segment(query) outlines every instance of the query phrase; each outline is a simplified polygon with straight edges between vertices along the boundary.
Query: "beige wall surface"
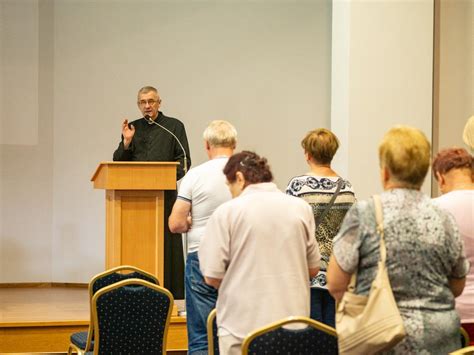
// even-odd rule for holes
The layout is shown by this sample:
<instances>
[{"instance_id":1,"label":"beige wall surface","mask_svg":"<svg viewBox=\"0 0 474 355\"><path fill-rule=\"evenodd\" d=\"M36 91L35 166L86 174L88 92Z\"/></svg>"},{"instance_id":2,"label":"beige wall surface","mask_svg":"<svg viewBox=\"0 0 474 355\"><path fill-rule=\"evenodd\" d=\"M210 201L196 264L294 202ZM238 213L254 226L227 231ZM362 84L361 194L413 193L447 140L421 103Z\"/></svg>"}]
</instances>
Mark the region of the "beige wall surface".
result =
<instances>
[{"instance_id":1,"label":"beige wall surface","mask_svg":"<svg viewBox=\"0 0 474 355\"><path fill-rule=\"evenodd\" d=\"M474 115L474 0L458 0L456 1L440 1L440 63L439 74L440 78L439 91L439 149L454 146L465 147L462 140L462 134L464 126L470 116Z\"/></svg>"},{"instance_id":2,"label":"beige wall surface","mask_svg":"<svg viewBox=\"0 0 474 355\"><path fill-rule=\"evenodd\" d=\"M52 22L46 23L38 20L51 13L52 9L47 2L40 2L36 0L18 1L2 1L0 2L1 48L1 116L0 169L0 282L50 281L52 260L52 183L52 93L51 89L52 57L50 38L52 38Z\"/></svg>"},{"instance_id":3,"label":"beige wall surface","mask_svg":"<svg viewBox=\"0 0 474 355\"><path fill-rule=\"evenodd\" d=\"M123 118L137 119L136 90L143 85L155 85L161 90L163 113L181 119L186 125L194 167L206 160L201 135L208 122L214 119L226 119L234 123L239 133L239 149L254 149L269 159L280 188L284 188L290 178L307 170L299 143L305 132L316 127L330 127L341 137L341 149L337 156L336 169L352 182L360 199L382 190L378 180L377 146L384 132L396 123L415 125L431 136L433 25L433 0L395 1L302 1L279 0L251 1L42 0L0 0L0 282L87 282L91 276L104 269L105 205L103 190L94 190L89 180L99 161L110 160L120 137L120 124ZM472 1L441 2L445 12L442 18L440 85L440 144L450 144L458 139L457 132L472 111L472 18Z\"/></svg>"},{"instance_id":4,"label":"beige wall surface","mask_svg":"<svg viewBox=\"0 0 474 355\"><path fill-rule=\"evenodd\" d=\"M336 166L352 182L358 199L364 199L382 190L379 178L378 145L384 133L394 125L403 124L414 126L422 130L430 140L431 134L432 112L433 34L433 1L356 1L336 1L333 8L332 111L332 125L335 132L345 138L340 153L337 157ZM427 178L423 188L424 192L429 193L431 179Z\"/></svg>"},{"instance_id":5,"label":"beige wall surface","mask_svg":"<svg viewBox=\"0 0 474 355\"><path fill-rule=\"evenodd\" d=\"M39 38L38 34L39 8L39 0L25 0L21 1L7 0L2 0L0 4L2 14L0 26L1 64L0 70L1 74L2 105L0 107L0 115L5 118L2 122L2 129L0 133L0 144L35 145L38 141L38 70Z\"/></svg>"},{"instance_id":6,"label":"beige wall surface","mask_svg":"<svg viewBox=\"0 0 474 355\"><path fill-rule=\"evenodd\" d=\"M35 131L39 140L26 147L12 137L12 144L2 146L1 201L2 207L0 229L1 256L0 282L52 281L57 282L87 282L91 276L104 269L105 205L103 190L94 190L89 180L99 161L111 159L120 137L120 125L123 118L139 118L135 94L142 85L153 85L159 87L163 101L162 109L165 114L180 118L186 126L194 166L206 160L202 145L202 132L210 120L226 119L234 123L239 133L238 149L254 149L269 159L279 186L283 188L292 176L307 171L299 142L307 130L330 124L331 6L330 1L131 1L36 0L31 3L38 8L36 21L39 27L39 54L27 60L38 67L38 88L31 91L38 96L38 124ZM0 0L2 18L14 16L9 21L22 22L19 8L11 7L22 2L7 1L10 7L5 14L4 0ZM21 48L35 43L30 25L24 42L15 42ZM0 101L11 98L3 90ZM21 89L21 82L14 81L15 90ZM2 126L7 122L2 114Z\"/></svg>"}]
</instances>

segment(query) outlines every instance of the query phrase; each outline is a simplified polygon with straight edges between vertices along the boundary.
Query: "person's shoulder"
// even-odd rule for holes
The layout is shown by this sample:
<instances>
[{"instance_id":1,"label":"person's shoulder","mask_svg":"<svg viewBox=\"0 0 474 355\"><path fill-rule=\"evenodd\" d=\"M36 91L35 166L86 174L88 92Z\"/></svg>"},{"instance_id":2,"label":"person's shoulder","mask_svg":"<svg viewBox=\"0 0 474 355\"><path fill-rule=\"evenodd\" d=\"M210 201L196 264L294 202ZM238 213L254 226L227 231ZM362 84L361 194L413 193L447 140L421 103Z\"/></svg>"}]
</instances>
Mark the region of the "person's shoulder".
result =
<instances>
[{"instance_id":1,"label":"person's shoulder","mask_svg":"<svg viewBox=\"0 0 474 355\"><path fill-rule=\"evenodd\" d=\"M222 218L222 217L231 215L237 211L236 207L239 205L242 199L240 198L233 198L219 205L212 214L210 218L217 219Z\"/></svg>"},{"instance_id":2,"label":"person's shoulder","mask_svg":"<svg viewBox=\"0 0 474 355\"><path fill-rule=\"evenodd\" d=\"M197 178L198 177L207 171L209 167L209 161L206 161L196 166L191 168L183 178L183 179L187 177L188 175L193 178Z\"/></svg>"},{"instance_id":3,"label":"person's shoulder","mask_svg":"<svg viewBox=\"0 0 474 355\"><path fill-rule=\"evenodd\" d=\"M349 210L350 214L356 215L359 216L365 216L370 217L375 216L375 205L373 197L370 197L370 198L354 202ZM381 195L382 206L383 204L383 196Z\"/></svg>"},{"instance_id":4,"label":"person's shoulder","mask_svg":"<svg viewBox=\"0 0 474 355\"><path fill-rule=\"evenodd\" d=\"M428 204L426 205L433 209L434 213L438 215L444 220L450 216L452 214L446 208L446 204L447 200L445 195L443 195L437 198L431 199L430 199Z\"/></svg>"},{"instance_id":5,"label":"person's shoulder","mask_svg":"<svg viewBox=\"0 0 474 355\"><path fill-rule=\"evenodd\" d=\"M311 208L309 204L303 199L301 198L296 198L299 196L289 193L285 193L287 194L276 195L279 196L283 201L284 199L284 203L290 205L288 206L293 206L290 208L304 208L304 209L308 207ZM280 193L280 191L276 192L274 193Z\"/></svg>"},{"instance_id":6,"label":"person's shoulder","mask_svg":"<svg viewBox=\"0 0 474 355\"><path fill-rule=\"evenodd\" d=\"M306 182L310 176L308 175L299 175L290 179L290 180L287 185L286 189L286 193L293 196L298 196L301 190L306 184Z\"/></svg>"},{"instance_id":7,"label":"person's shoulder","mask_svg":"<svg viewBox=\"0 0 474 355\"><path fill-rule=\"evenodd\" d=\"M311 177L312 176L305 174L301 174L303 175L298 175L291 178L288 184L289 185L294 182L297 181L304 181Z\"/></svg>"},{"instance_id":8,"label":"person's shoulder","mask_svg":"<svg viewBox=\"0 0 474 355\"><path fill-rule=\"evenodd\" d=\"M184 126L184 124L178 119L174 117L168 116L163 113L161 113L161 115L163 122L166 122L173 125L178 126Z\"/></svg>"},{"instance_id":9,"label":"person's shoulder","mask_svg":"<svg viewBox=\"0 0 474 355\"><path fill-rule=\"evenodd\" d=\"M132 125L134 125L134 127L137 127L137 125L141 125L146 122L144 120L143 118L138 118L129 123Z\"/></svg>"},{"instance_id":10,"label":"person's shoulder","mask_svg":"<svg viewBox=\"0 0 474 355\"><path fill-rule=\"evenodd\" d=\"M353 186L351 182L347 179L345 179L341 177L341 178L343 182L342 190L346 192L350 192L354 193Z\"/></svg>"}]
</instances>

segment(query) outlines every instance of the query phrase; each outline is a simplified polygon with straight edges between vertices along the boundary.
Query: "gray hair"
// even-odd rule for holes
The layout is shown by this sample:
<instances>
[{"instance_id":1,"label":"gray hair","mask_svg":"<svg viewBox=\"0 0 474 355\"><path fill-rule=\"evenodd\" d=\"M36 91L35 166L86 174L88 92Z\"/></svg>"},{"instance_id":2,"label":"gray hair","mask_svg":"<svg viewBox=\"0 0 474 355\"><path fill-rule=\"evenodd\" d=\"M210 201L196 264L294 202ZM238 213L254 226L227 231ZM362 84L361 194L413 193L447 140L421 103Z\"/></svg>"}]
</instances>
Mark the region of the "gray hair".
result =
<instances>
[{"instance_id":1,"label":"gray hair","mask_svg":"<svg viewBox=\"0 0 474 355\"><path fill-rule=\"evenodd\" d=\"M143 86L138 92L137 96L138 98L141 94L145 94L149 92L153 92L158 96L159 96L158 91L155 87L149 86Z\"/></svg>"},{"instance_id":2,"label":"gray hair","mask_svg":"<svg viewBox=\"0 0 474 355\"><path fill-rule=\"evenodd\" d=\"M222 120L213 120L205 130L203 134L203 139L208 142L210 146L217 147L224 147L235 148L237 141L237 132L233 125L226 121Z\"/></svg>"}]
</instances>

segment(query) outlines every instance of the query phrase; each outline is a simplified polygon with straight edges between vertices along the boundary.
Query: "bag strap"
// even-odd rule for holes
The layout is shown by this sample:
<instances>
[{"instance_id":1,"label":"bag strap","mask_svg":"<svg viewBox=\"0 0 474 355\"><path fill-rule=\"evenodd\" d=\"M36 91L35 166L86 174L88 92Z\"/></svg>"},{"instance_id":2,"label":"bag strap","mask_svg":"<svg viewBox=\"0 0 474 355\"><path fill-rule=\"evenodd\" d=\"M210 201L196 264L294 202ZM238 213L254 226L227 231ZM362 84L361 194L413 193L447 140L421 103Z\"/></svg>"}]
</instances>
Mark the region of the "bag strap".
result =
<instances>
[{"instance_id":1,"label":"bag strap","mask_svg":"<svg viewBox=\"0 0 474 355\"><path fill-rule=\"evenodd\" d=\"M316 230L322 222L333 205L336 199L339 194L342 187L343 182L343 178L339 178L337 182L337 188L331 199L316 222L315 225Z\"/></svg>"},{"instance_id":2,"label":"bag strap","mask_svg":"<svg viewBox=\"0 0 474 355\"><path fill-rule=\"evenodd\" d=\"M383 214L382 206L381 202L380 195L373 195L373 198L375 209L376 225L377 223L376 230L380 237L380 258L379 269L381 264L385 264L386 258L386 250L384 238ZM357 269L353 274L350 282L348 286L348 292L354 292L356 284L357 274Z\"/></svg>"},{"instance_id":3,"label":"bag strap","mask_svg":"<svg viewBox=\"0 0 474 355\"><path fill-rule=\"evenodd\" d=\"M383 212L382 207L380 196L381 195L374 195L373 197L375 208L376 219L377 227L377 231L380 237L380 261L384 264L386 260L386 250L384 238Z\"/></svg>"}]
</instances>

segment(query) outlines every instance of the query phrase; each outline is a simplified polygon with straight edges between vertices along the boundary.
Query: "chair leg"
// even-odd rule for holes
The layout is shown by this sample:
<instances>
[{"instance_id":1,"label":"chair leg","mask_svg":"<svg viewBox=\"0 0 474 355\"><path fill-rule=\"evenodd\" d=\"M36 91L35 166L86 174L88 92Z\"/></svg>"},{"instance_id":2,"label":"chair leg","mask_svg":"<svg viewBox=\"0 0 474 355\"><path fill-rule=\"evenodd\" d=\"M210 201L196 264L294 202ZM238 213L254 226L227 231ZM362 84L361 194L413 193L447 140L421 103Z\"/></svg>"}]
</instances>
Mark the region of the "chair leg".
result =
<instances>
[{"instance_id":1,"label":"chair leg","mask_svg":"<svg viewBox=\"0 0 474 355\"><path fill-rule=\"evenodd\" d=\"M76 354L81 355L85 354L85 350L84 352L83 350L78 348L78 347L71 344L69 347L68 351L68 355L72 355L74 353L78 353Z\"/></svg>"}]
</instances>

